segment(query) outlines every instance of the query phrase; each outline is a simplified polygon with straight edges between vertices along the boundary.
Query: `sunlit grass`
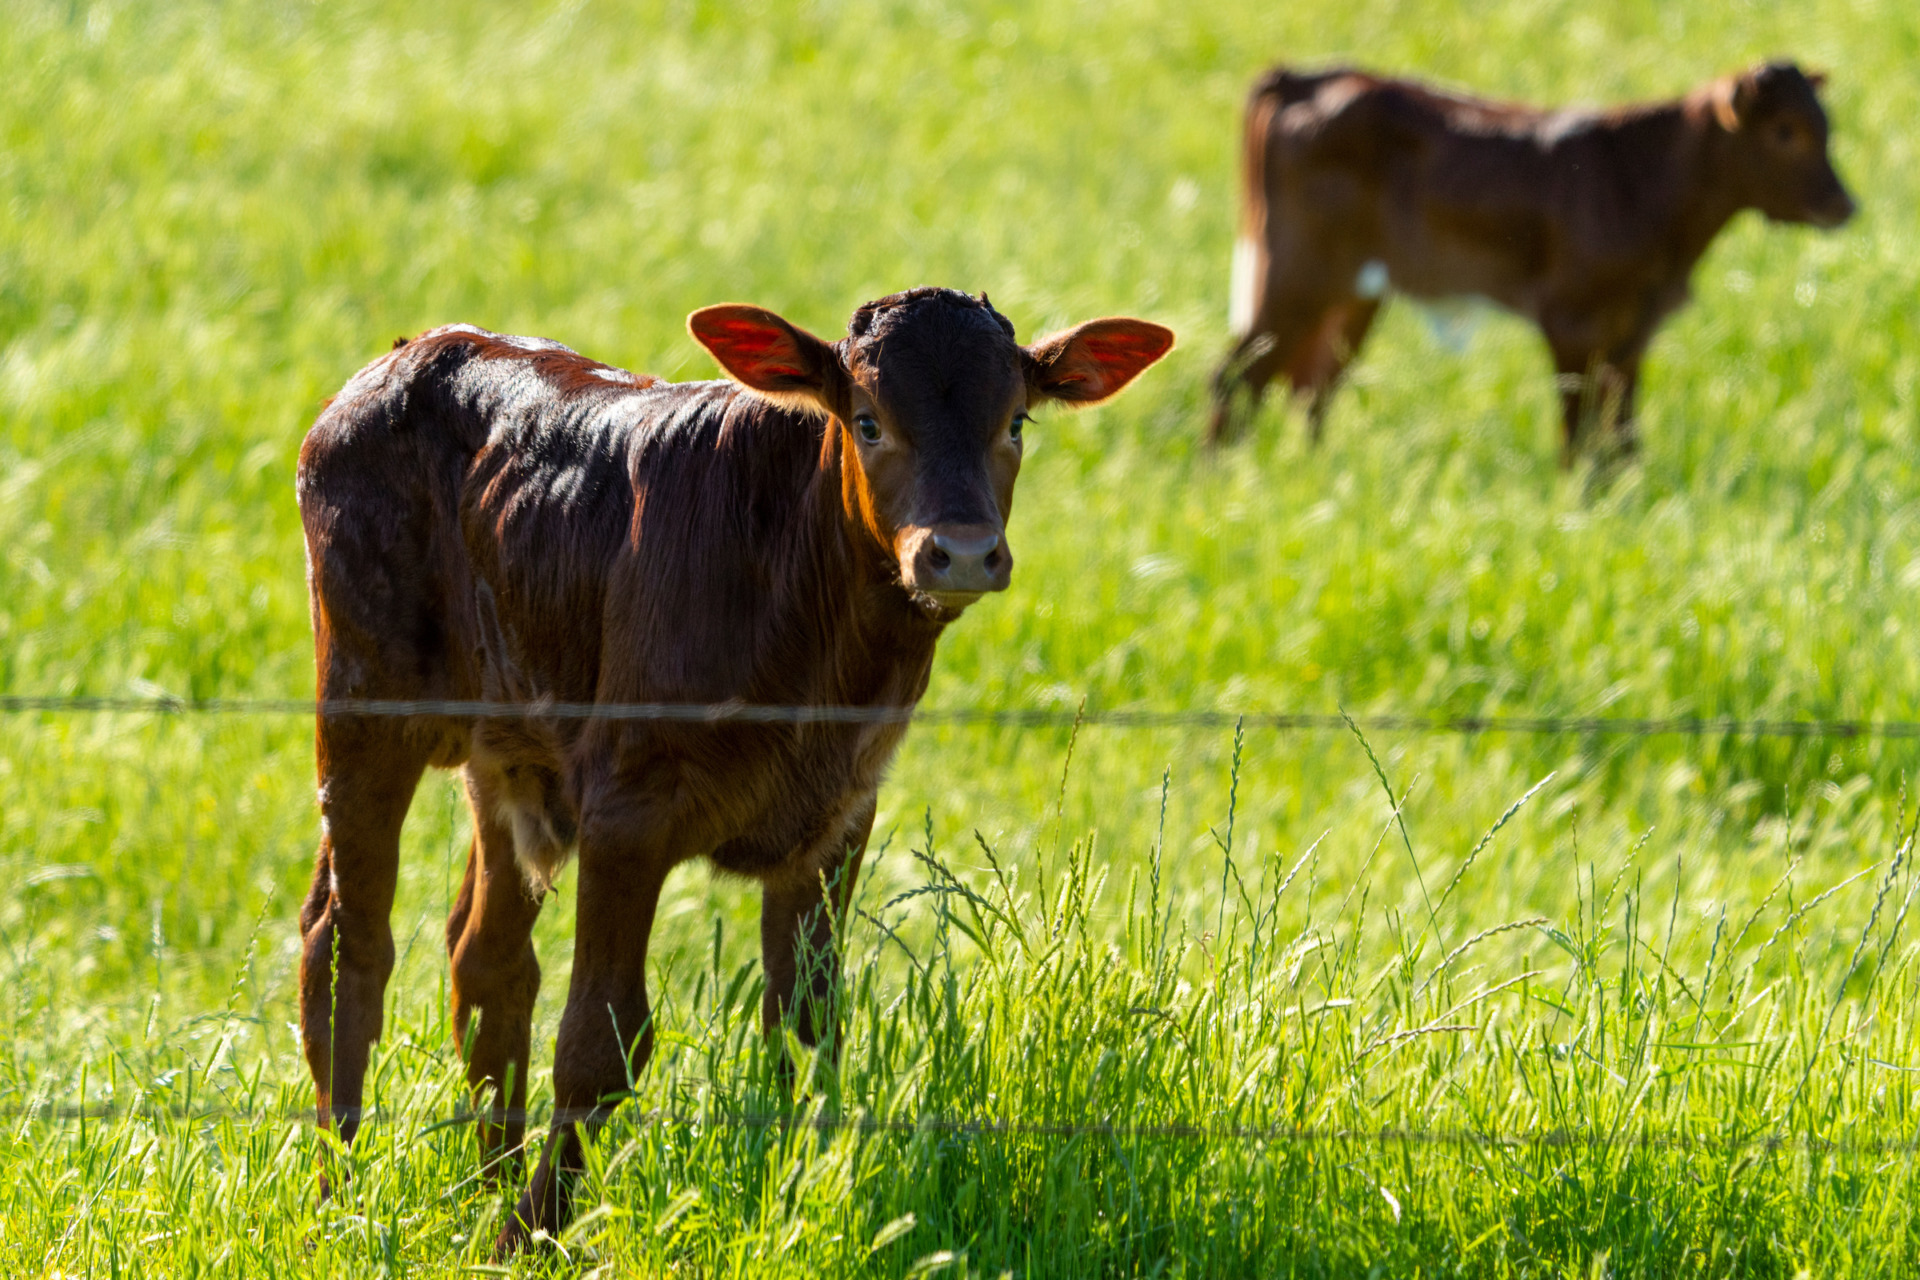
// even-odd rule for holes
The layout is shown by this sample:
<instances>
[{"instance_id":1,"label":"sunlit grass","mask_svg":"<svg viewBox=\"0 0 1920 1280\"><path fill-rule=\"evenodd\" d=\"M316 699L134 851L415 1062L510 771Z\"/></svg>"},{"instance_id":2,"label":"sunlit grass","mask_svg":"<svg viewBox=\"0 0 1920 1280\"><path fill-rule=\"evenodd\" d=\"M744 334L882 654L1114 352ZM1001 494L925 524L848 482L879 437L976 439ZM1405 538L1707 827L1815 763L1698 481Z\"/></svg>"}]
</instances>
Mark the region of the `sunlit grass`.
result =
<instances>
[{"instance_id":1,"label":"sunlit grass","mask_svg":"<svg viewBox=\"0 0 1920 1280\"><path fill-rule=\"evenodd\" d=\"M1915 117L1920 24L1896 6L943 5L902 4L573 6L11 5L0 43L0 691L301 696L312 684L292 458L322 399L395 336L454 319L549 336L635 370L710 376L681 319L712 301L759 301L831 337L858 301L921 281L987 290L1027 337L1094 314L1135 313L1174 325L1183 345L1112 408L1038 423L1012 531L1020 573L943 642L932 704L1871 718L1920 717L1912 596L1920 581ZM1405 831L1359 742L1340 732L1228 735L1086 728L1063 780L1067 732L923 728L912 733L881 800L888 850L867 880L853 925L846 1057L789 1112L763 1071L753 894L689 866L670 885L653 954L662 1046L630 1115L609 1127L568 1253L518 1266L627 1274L906 1274L918 1264L1018 1275L1913 1273L1911 855L1895 864L1911 742L1375 736ZM21 1274L451 1273L484 1260L500 1206L477 1181L450 1050L440 929L468 838L454 787L425 784L407 832L379 1119L348 1157L321 1151L292 1032L293 917L316 838L309 725L120 716L0 720L0 1258ZM1206 373L1222 348L1240 93L1266 62L1354 59L1518 97L1599 100L1661 94L1780 51L1830 69L1837 157L1864 215L1834 236L1739 220L1713 249L1648 365L1641 465L1602 488L1557 471L1548 362L1528 329L1489 311L1445 323L1391 307L1314 452L1277 410L1244 447L1210 458L1195 447ZM542 1105L573 914L563 892L544 917L534 1102ZM322 1165L346 1158L354 1176L326 1207L312 1194ZM1460 874L1481 834L1543 778L1547 782Z\"/></svg>"}]
</instances>

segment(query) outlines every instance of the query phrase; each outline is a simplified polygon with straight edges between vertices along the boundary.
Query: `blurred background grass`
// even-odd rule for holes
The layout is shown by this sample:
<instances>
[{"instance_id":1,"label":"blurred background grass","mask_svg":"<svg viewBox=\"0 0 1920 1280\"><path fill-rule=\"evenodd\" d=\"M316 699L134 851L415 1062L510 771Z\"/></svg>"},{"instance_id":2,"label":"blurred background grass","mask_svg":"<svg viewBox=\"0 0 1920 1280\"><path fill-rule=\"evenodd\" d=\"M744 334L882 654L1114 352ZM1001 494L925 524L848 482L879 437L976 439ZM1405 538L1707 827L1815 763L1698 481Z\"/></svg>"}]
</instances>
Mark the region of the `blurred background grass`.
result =
<instances>
[{"instance_id":1,"label":"blurred background grass","mask_svg":"<svg viewBox=\"0 0 1920 1280\"><path fill-rule=\"evenodd\" d=\"M1915 328L1920 19L1889 0L1814 5L1498 3L964 5L853 2L809 4L5 4L0 31L0 691L300 696L313 689L292 462L320 402L396 336L454 320L558 339L600 360L680 378L714 375L682 324L697 305L752 300L832 337L859 301L921 282L988 291L1026 339L1095 314L1136 313L1174 326L1182 346L1113 407L1038 423L1012 529L1020 573L944 639L929 703L1601 714L1872 717L1920 716L1910 602L1920 581L1914 450L1920 357ZM1657 339L1645 378L1642 463L1601 490L1557 471L1551 373L1534 334L1499 313L1390 307L1315 451L1276 403L1247 445L1211 458L1196 447L1206 376L1223 347L1241 95L1271 61L1354 61L1512 98L1596 103L1675 94L1712 75L1781 53L1829 70L1836 159L1864 213L1831 236L1738 219L1700 266L1695 301ZM10 716L0 721L0 924L6 986L0 1090L13 1100L71 1096L82 1064L149 1045L160 1063L186 1061L245 973L241 1062L295 1088L304 1075L289 1033L294 912L315 838L310 729L300 723ZM1753 910L1798 853L1807 896L1887 854L1912 742L1381 736L1429 884L1533 781L1555 774L1453 899L1463 927L1570 911L1578 862L1613 876L1649 828L1648 891L1679 894L1678 954L1708 961L1716 912ZM1118 885L1156 842L1167 766L1167 891L1197 931L1216 914L1231 744L1219 733L1085 731L1063 784L1064 733L941 729L914 732L881 799L896 855L928 813L940 848L959 850L977 828L1007 858L1042 870L1089 828ZM1376 911L1416 911L1421 889L1405 857L1368 860L1387 810L1366 756L1344 735L1249 733L1234 818L1249 865L1329 833L1321 884L1333 903L1365 874ZM468 834L451 782L425 784L408 832L395 1007L430 1022L445 990L437 936ZM691 866L676 877L654 949L666 974L697 970L720 918L730 965L753 955L755 896ZM1813 984L1836 979L1872 894L1872 876L1808 922ZM571 942L564 892L541 923L548 1044ZM919 879L912 860L889 855L874 875L877 896ZM1117 937L1127 914L1113 899L1094 918Z\"/></svg>"}]
</instances>

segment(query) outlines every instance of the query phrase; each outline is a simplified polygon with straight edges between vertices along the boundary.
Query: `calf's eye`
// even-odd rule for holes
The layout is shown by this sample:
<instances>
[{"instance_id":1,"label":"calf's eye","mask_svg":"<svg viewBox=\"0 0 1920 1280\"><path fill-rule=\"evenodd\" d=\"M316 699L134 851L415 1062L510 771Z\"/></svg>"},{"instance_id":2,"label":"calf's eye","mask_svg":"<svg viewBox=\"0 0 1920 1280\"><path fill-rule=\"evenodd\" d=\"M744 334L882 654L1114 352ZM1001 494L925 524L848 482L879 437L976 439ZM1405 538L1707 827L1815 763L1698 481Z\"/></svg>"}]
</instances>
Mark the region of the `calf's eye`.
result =
<instances>
[{"instance_id":1,"label":"calf's eye","mask_svg":"<svg viewBox=\"0 0 1920 1280\"><path fill-rule=\"evenodd\" d=\"M1021 442L1023 429L1026 423L1030 420L1029 415L1024 412L1014 414L1010 424L1009 433L1010 439L1016 443Z\"/></svg>"},{"instance_id":2,"label":"calf's eye","mask_svg":"<svg viewBox=\"0 0 1920 1280\"><path fill-rule=\"evenodd\" d=\"M857 414L854 420L855 427L861 439L868 443L877 443L881 437L881 430L874 416L866 413Z\"/></svg>"}]
</instances>

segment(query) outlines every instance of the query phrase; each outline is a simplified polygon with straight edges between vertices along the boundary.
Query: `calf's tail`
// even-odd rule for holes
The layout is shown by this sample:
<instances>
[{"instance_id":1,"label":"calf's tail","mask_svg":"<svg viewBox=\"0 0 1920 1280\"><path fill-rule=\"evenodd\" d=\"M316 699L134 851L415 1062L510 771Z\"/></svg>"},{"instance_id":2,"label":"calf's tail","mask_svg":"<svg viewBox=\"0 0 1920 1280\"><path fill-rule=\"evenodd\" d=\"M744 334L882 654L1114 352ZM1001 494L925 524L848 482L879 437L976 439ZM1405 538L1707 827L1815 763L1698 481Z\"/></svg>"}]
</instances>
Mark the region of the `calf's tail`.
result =
<instances>
[{"instance_id":1,"label":"calf's tail","mask_svg":"<svg viewBox=\"0 0 1920 1280\"><path fill-rule=\"evenodd\" d=\"M1243 118L1243 141L1238 229L1232 252L1228 323L1235 345L1212 376L1212 409L1207 434L1208 443L1221 443L1236 434L1241 420L1249 414L1266 379L1248 374L1265 353L1258 329L1266 301L1269 266L1268 236L1268 155L1274 116L1289 103L1305 99L1318 79L1275 68L1255 83L1248 97Z\"/></svg>"},{"instance_id":2,"label":"calf's tail","mask_svg":"<svg viewBox=\"0 0 1920 1280\"><path fill-rule=\"evenodd\" d=\"M1243 120L1242 182L1237 234L1233 249L1228 329L1236 339L1246 338L1257 322L1264 299L1267 252L1265 240L1267 221L1267 156L1273 117L1288 101L1274 86L1275 78L1294 79L1288 72L1272 73L1256 85L1247 102Z\"/></svg>"}]
</instances>

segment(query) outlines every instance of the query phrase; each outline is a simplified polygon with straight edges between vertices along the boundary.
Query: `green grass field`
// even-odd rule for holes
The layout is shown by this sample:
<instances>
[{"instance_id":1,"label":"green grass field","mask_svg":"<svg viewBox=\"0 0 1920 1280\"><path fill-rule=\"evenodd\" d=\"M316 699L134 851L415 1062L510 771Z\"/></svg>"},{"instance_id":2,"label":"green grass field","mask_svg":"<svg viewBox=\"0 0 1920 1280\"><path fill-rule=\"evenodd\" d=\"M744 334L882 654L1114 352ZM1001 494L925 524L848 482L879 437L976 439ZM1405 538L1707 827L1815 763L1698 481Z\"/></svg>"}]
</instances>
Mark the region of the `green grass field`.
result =
<instances>
[{"instance_id":1,"label":"green grass field","mask_svg":"<svg viewBox=\"0 0 1920 1280\"><path fill-rule=\"evenodd\" d=\"M0 693L302 697L313 683L292 463L320 401L396 336L452 320L553 337L607 362L689 379L713 374L682 322L700 304L752 300L832 336L862 300L921 282L987 290L1027 338L1094 314L1135 313L1175 326L1183 345L1112 408L1037 423L1011 535L1021 562L1012 591L973 610L943 643L929 705L1653 716L1920 718L1919 15L1893 0L1798 5L1497 2L943 4L940 0L645 5L75 4L0 2ZM747 1276L1910 1276L1920 1271L1919 998L1912 741L1372 735L1309 734L1146 731L1057 732L922 727L882 793L880 856L848 930L847 1048L838 1071L813 1062L797 1104L773 1087L758 1034L757 894L689 865L668 889L652 952L660 1047L625 1114L600 1134L576 1227L513 1274ZM295 916L317 837L310 726L297 718L0 715L0 1272L26 1276L454 1275L487 1270L502 1200L479 1182L448 1025L441 929L469 834L452 780L424 783L409 827L375 1118L350 1154L322 1145L293 1031ZM1657 96L1782 51L1829 70L1836 158L1864 213L1835 235L1737 221L1717 243L1648 365L1641 463L1603 487L1557 470L1552 379L1536 337L1500 314L1390 308L1316 452L1276 406L1247 444L1215 458L1196 448L1207 373L1223 347L1240 94L1268 62L1350 59L1521 98L1598 101ZM547 983L534 1042L540 1103L572 944L566 879L538 933ZM346 1166L344 1191L319 1204L317 1175Z\"/></svg>"}]
</instances>

